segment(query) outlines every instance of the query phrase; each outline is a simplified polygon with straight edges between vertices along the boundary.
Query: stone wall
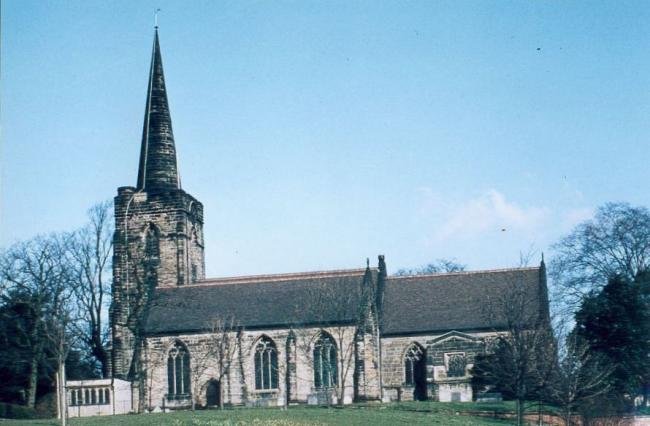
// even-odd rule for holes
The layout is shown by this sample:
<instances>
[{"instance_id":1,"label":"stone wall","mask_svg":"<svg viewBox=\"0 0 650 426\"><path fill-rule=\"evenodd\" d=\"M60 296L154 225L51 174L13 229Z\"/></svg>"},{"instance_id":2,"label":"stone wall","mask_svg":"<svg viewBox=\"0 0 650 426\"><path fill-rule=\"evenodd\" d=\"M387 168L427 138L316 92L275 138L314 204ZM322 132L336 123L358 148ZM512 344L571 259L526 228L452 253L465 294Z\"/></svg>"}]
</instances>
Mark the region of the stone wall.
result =
<instances>
[{"instance_id":1,"label":"stone wall","mask_svg":"<svg viewBox=\"0 0 650 426\"><path fill-rule=\"evenodd\" d=\"M378 376L378 372L373 370L372 350L365 350L363 360L366 364L366 376L372 377L369 383L355 383L356 348L354 336L356 328L348 326L335 327L288 329L278 329L232 332L229 336L237 342L237 354L227 373L220 380L224 404L263 406L283 405L289 395L289 403L338 403L341 387L327 391L317 390L314 386L313 353L314 342L320 332L327 332L336 342L339 374L339 383L343 383L343 403L351 403L355 395L362 395L365 399L378 398L379 390L374 378ZM151 409L157 407L180 408L190 406L190 401L168 401L167 362L168 352L178 340L189 349L192 372L192 393L196 403L202 406L206 404L207 384L212 380L219 380L219 371L216 358L203 361L212 337L208 334L187 334L176 336L150 337L145 340L144 367L146 372L145 387L145 406ZM278 389L255 390L255 373L254 350L262 336L271 339L277 351L278 359Z\"/></svg>"},{"instance_id":2,"label":"stone wall","mask_svg":"<svg viewBox=\"0 0 650 426\"><path fill-rule=\"evenodd\" d=\"M253 330L245 330L240 333L231 332L229 336L237 345L235 357L226 374L220 378L215 358L206 357L207 347L214 342L214 336L209 334L188 334L176 336L149 337L145 340L144 365L146 376L144 387L144 407L187 408L192 401L172 401L165 399L168 392L167 371L167 358L170 350L177 341L188 347L192 372L192 393L197 405L206 405L207 384L211 381L220 379L223 401L227 405L274 406L289 403L338 403L340 388L325 392L314 388L313 351L314 343L319 333L325 332L332 336L337 345L339 377L344 379L343 402L347 404L355 400L367 400L380 399L377 348L370 334L355 338L355 327L343 327ZM496 333L471 333L448 332L444 334L404 337L382 337L382 378L384 385L384 400L413 400L414 388L405 385L404 356L410 345L417 344L423 348L426 359L426 397L439 401L469 401L473 399L470 372L475 355L485 350L486 344ZM255 368L254 353L256 345L263 338L269 338L275 346L278 358L278 387L274 389L255 389ZM462 373L450 376L450 357L462 355L465 362Z\"/></svg>"},{"instance_id":3,"label":"stone wall","mask_svg":"<svg viewBox=\"0 0 650 426\"><path fill-rule=\"evenodd\" d=\"M118 195L115 199L115 222L113 269L113 303L111 307L111 322L113 326L113 366L115 378L127 378L139 339L133 332L141 327L150 294L154 287L168 287L186 284L204 278L203 209L202 204L181 189L155 193L137 192L131 187L118 188ZM154 235L157 243L154 257L148 250L148 234Z\"/></svg>"},{"instance_id":4,"label":"stone wall","mask_svg":"<svg viewBox=\"0 0 650 426\"><path fill-rule=\"evenodd\" d=\"M382 338L382 371L385 390L385 400L412 400L414 388L405 385L405 372L404 357L408 348L415 343L424 349L426 356L426 370L427 398L438 401L471 401L473 397L470 383L471 379L469 372L473 366L475 355L484 351L486 339L495 335L495 333L474 333L468 334L456 332L451 332L443 334L438 334L401 337L390 337ZM449 377L449 359L454 356L461 356L465 361L464 374Z\"/></svg>"}]
</instances>

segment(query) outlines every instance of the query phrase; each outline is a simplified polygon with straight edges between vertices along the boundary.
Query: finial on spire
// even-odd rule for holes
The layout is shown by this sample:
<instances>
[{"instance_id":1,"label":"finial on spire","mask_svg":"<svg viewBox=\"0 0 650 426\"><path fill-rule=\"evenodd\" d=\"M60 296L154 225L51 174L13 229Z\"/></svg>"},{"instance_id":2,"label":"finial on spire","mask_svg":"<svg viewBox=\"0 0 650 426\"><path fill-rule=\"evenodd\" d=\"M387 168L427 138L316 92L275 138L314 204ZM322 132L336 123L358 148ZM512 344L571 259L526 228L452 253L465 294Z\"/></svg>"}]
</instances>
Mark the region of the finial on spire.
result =
<instances>
[{"instance_id":1,"label":"finial on spire","mask_svg":"<svg viewBox=\"0 0 650 426\"><path fill-rule=\"evenodd\" d=\"M369 258L366 259L367 267L368 269L369 267Z\"/></svg>"},{"instance_id":2,"label":"finial on spire","mask_svg":"<svg viewBox=\"0 0 650 426\"><path fill-rule=\"evenodd\" d=\"M154 28L157 29L158 29L158 13L162 10L159 8L158 7L154 13Z\"/></svg>"}]
</instances>

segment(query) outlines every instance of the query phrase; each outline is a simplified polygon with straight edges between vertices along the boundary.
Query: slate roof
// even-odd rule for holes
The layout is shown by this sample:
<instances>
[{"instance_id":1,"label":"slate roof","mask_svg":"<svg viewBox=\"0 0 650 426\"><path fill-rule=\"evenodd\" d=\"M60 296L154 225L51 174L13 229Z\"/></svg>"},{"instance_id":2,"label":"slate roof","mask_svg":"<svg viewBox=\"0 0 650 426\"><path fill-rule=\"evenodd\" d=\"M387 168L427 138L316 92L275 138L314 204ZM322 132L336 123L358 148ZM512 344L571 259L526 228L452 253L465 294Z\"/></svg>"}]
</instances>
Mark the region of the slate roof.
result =
<instances>
[{"instance_id":1,"label":"slate roof","mask_svg":"<svg viewBox=\"0 0 650 426\"><path fill-rule=\"evenodd\" d=\"M155 289L145 329L146 334L174 334L205 330L210 320L216 317L227 318L231 316L245 329L282 328L287 326L322 325L329 323L350 323L355 321L361 299L361 290L365 269L210 279L189 286ZM401 335L455 331L495 330L504 328L503 320L487 314L486 307L489 298L505 292L512 285L522 286L526 295L535 302L530 308L538 310L548 305L546 291L545 272L543 267L454 273L404 277L387 277L385 285L382 321L382 335ZM373 282L377 282L377 269L371 269Z\"/></svg>"},{"instance_id":2,"label":"slate roof","mask_svg":"<svg viewBox=\"0 0 650 426\"><path fill-rule=\"evenodd\" d=\"M352 322L356 319L365 269L346 270L210 279L192 285L172 288L159 288L155 290L145 327L145 334L170 334L205 330L210 320L218 316L222 318L234 318L237 323L247 329L283 327L290 325L299 325ZM375 282L377 269L371 269Z\"/></svg>"},{"instance_id":3,"label":"slate roof","mask_svg":"<svg viewBox=\"0 0 650 426\"><path fill-rule=\"evenodd\" d=\"M417 334L428 332L496 330L505 328L504 319L498 315L499 309L490 309L490 304L496 305L495 299L511 290L512 286L522 286L526 300L531 301L527 308L537 311L531 312L531 316L548 305L546 290L545 272L543 267L536 267L486 271L464 272L402 277L388 277L385 289L382 322L382 335Z\"/></svg>"}]
</instances>

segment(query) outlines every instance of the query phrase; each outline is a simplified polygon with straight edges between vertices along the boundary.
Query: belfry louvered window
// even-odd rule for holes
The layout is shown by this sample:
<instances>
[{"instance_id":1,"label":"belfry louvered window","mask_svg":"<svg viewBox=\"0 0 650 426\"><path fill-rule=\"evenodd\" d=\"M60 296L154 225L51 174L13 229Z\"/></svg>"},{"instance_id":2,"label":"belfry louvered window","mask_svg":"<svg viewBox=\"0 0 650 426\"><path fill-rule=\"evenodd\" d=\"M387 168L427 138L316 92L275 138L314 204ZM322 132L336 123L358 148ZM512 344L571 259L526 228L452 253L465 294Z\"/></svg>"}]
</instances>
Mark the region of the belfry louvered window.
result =
<instances>
[{"instance_id":1,"label":"belfry louvered window","mask_svg":"<svg viewBox=\"0 0 650 426\"><path fill-rule=\"evenodd\" d=\"M334 340L330 335L323 333L316 342L313 353L314 371L314 386L318 389L324 389L333 387L337 385L337 352Z\"/></svg>"},{"instance_id":2,"label":"belfry louvered window","mask_svg":"<svg viewBox=\"0 0 650 426\"><path fill-rule=\"evenodd\" d=\"M273 341L267 337L263 337L258 343L255 348L255 388L259 390L270 389L278 389L278 360L276 347Z\"/></svg>"},{"instance_id":3,"label":"belfry louvered window","mask_svg":"<svg viewBox=\"0 0 650 426\"><path fill-rule=\"evenodd\" d=\"M190 355L185 346L181 342L177 342L169 352L167 368L168 372L168 398L173 399L181 399L190 396Z\"/></svg>"},{"instance_id":4,"label":"belfry louvered window","mask_svg":"<svg viewBox=\"0 0 650 426\"><path fill-rule=\"evenodd\" d=\"M158 233L154 225L150 225L146 232L145 241L145 252L146 260L151 263L158 263L160 255L159 238Z\"/></svg>"}]
</instances>

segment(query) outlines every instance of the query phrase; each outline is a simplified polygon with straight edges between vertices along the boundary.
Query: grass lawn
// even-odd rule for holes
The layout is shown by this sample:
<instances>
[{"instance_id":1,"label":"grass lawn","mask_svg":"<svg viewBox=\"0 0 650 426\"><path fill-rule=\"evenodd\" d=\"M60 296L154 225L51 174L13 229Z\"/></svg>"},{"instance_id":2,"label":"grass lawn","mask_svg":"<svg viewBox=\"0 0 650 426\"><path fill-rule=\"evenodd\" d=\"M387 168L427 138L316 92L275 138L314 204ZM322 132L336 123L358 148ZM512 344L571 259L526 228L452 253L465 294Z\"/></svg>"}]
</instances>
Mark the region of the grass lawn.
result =
<instances>
[{"instance_id":1,"label":"grass lawn","mask_svg":"<svg viewBox=\"0 0 650 426\"><path fill-rule=\"evenodd\" d=\"M172 413L109 416L71 419L69 423L73 426L92 425L140 425L145 426L169 425L216 426L245 425L276 426L311 425L395 425L426 424L452 426L463 425L504 425L512 422L468 415L470 411L506 412L511 410L510 406L502 404L448 403L421 402L419 403L397 403L386 405L358 405L341 408L308 407L304 406L291 407L287 412L277 408L244 408L228 409L223 411L211 410L184 411ZM55 420L0 420L0 425L58 425Z\"/></svg>"}]
</instances>

